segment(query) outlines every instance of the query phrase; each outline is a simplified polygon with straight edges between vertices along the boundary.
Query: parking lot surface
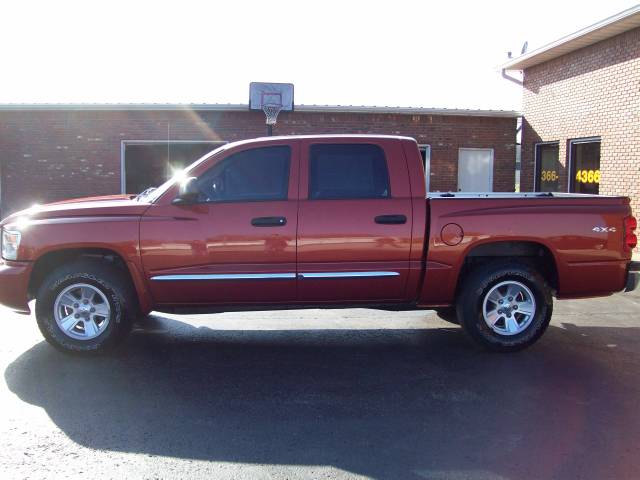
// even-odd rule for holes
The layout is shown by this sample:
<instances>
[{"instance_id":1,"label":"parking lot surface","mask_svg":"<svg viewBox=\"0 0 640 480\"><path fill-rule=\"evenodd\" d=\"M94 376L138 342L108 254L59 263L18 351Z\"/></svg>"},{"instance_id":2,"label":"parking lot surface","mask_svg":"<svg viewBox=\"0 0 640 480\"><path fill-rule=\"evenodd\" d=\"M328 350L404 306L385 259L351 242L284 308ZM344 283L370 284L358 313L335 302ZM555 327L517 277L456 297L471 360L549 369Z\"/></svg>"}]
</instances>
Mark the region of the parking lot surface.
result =
<instances>
[{"instance_id":1,"label":"parking lot surface","mask_svg":"<svg viewBox=\"0 0 640 480\"><path fill-rule=\"evenodd\" d=\"M33 319L0 310L0 362L4 381L0 390L0 470L5 478L232 478L517 479L640 479L640 296L636 293L591 300L557 302L552 324L538 345L517 354L490 354L475 347L456 326L440 321L433 312L382 312L363 309L241 313L195 316L156 315L145 329L136 329L119 352L99 358L82 358L60 354L43 341Z\"/></svg>"}]
</instances>

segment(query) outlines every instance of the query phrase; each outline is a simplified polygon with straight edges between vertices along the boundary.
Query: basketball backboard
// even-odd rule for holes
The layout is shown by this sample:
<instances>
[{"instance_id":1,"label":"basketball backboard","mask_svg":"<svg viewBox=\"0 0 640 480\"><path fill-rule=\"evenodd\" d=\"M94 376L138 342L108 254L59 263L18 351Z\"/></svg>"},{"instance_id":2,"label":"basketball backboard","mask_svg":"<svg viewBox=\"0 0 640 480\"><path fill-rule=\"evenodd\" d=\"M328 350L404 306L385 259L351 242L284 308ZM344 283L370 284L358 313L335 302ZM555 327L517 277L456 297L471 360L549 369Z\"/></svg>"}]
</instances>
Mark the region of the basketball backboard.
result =
<instances>
[{"instance_id":1,"label":"basketball backboard","mask_svg":"<svg viewBox=\"0 0 640 480\"><path fill-rule=\"evenodd\" d=\"M294 107L294 84L282 83L251 82L250 87L249 110L264 110L265 106L279 107L280 111L293 111Z\"/></svg>"}]
</instances>

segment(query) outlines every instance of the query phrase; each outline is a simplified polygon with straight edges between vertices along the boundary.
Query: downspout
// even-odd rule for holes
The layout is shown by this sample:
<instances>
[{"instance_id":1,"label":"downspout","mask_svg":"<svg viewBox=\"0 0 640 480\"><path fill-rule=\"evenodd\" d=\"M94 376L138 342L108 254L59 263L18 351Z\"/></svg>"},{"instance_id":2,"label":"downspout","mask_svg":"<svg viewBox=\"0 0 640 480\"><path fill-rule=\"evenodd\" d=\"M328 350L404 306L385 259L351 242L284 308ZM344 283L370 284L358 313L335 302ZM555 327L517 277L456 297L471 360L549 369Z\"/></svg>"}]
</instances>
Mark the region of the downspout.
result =
<instances>
[{"instance_id":1,"label":"downspout","mask_svg":"<svg viewBox=\"0 0 640 480\"><path fill-rule=\"evenodd\" d=\"M517 191L520 192L521 190L520 183L522 163L521 162L521 157L522 147L521 142L522 141L518 142L518 136L522 129L523 121L523 117L520 117L520 125L517 126L515 134L516 138L516 150L515 154L516 168L516 178L514 179ZM512 82L522 87L524 81L506 74L507 70L504 68L500 70L503 78ZM518 170L518 164L520 168Z\"/></svg>"},{"instance_id":2,"label":"downspout","mask_svg":"<svg viewBox=\"0 0 640 480\"><path fill-rule=\"evenodd\" d=\"M521 184L522 162L522 140L521 135L523 124L523 118L522 116L518 118L519 124L516 129L515 134L515 139L516 143L515 148L516 176L515 180L516 190L521 193Z\"/></svg>"},{"instance_id":3,"label":"downspout","mask_svg":"<svg viewBox=\"0 0 640 480\"><path fill-rule=\"evenodd\" d=\"M4 218L3 211L3 200L2 196L3 188L3 178L4 170L3 165L3 161L0 157L0 219Z\"/></svg>"}]
</instances>

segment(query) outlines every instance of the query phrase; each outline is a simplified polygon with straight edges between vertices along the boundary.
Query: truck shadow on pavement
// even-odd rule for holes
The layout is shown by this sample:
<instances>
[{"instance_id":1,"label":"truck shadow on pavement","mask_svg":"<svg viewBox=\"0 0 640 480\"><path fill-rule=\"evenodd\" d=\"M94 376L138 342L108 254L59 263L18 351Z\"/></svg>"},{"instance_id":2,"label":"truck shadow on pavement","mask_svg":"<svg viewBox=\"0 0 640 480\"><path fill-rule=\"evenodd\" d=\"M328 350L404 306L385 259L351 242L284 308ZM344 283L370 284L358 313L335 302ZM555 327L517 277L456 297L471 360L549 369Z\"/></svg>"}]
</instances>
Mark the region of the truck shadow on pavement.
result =
<instances>
[{"instance_id":1,"label":"truck shadow on pavement","mask_svg":"<svg viewBox=\"0 0 640 480\"><path fill-rule=\"evenodd\" d=\"M42 341L20 356L5 371L6 384L23 401L42 407L59 428L75 442L89 448L214 461L291 465L325 465L379 479L431 478L639 478L640 423L637 408L640 398L639 328L579 328L569 324L551 327L541 342L523 353L504 355L486 353L473 346L456 327L419 330L334 330L222 331L157 317L151 331L136 331L117 354L91 359L62 355Z\"/></svg>"}]
</instances>

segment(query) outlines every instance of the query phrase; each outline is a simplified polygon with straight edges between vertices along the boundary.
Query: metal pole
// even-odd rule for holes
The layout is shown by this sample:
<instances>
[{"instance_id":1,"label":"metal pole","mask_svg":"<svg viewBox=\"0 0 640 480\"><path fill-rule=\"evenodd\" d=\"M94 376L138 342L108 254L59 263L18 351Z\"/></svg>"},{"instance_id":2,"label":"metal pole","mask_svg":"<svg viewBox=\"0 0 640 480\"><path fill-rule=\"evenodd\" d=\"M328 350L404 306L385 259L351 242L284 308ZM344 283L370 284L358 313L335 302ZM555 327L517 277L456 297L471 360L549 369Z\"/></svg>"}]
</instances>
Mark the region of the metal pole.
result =
<instances>
[{"instance_id":1,"label":"metal pole","mask_svg":"<svg viewBox=\"0 0 640 480\"><path fill-rule=\"evenodd\" d=\"M267 136L272 136L273 134L273 125L269 124L267 124Z\"/></svg>"}]
</instances>

